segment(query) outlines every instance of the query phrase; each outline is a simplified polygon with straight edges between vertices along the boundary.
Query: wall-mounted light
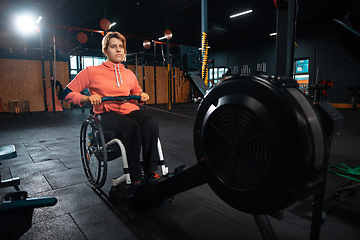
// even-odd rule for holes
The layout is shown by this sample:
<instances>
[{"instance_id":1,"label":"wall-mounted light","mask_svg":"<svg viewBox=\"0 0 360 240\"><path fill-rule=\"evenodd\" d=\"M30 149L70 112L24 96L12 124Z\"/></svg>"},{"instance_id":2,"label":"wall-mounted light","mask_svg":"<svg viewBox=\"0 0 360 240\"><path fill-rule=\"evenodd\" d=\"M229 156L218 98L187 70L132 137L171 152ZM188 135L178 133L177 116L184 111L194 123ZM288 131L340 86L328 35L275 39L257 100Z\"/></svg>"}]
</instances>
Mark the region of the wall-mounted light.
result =
<instances>
[{"instance_id":1,"label":"wall-mounted light","mask_svg":"<svg viewBox=\"0 0 360 240\"><path fill-rule=\"evenodd\" d=\"M276 31L275 33L271 33L270 36L276 36L277 35Z\"/></svg>"},{"instance_id":2,"label":"wall-mounted light","mask_svg":"<svg viewBox=\"0 0 360 240\"><path fill-rule=\"evenodd\" d=\"M36 24L39 24L40 20L41 22L42 16L39 16L37 20L36 19Z\"/></svg>"},{"instance_id":3,"label":"wall-mounted light","mask_svg":"<svg viewBox=\"0 0 360 240\"><path fill-rule=\"evenodd\" d=\"M210 46L209 46L206 48L210 49ZM202 48L199 48L199 50L202 50Z\"/></svg>"},{"instance_id":4,"label":"wall-mounted light","mask_svg":"<svg viewBox=\"0 0 360 240\"><path fill-rule=\"evenodd\" d=\"M116 22L114 22L110 24L110 28L114 26L115 24L116 26Z\"/></svg>"},{"instance_id":5,"label":"wall-mounted light","mask_svg":"<svg viewBox=\"0 0 360 240\"><path fill-rule=\"evenodd\" d=\"M252 10L246 10L248 11L241 12L230 16L230 18L234 18L239 16L247 14L252 12Z\"/></svg>"},{"instance_id":6,"label":"wall-mounted light","mask_svg":"<svg viewBox=\"0 0 360 240\"><path fill-rule=\"evenodd\" d=\"M165 30L164 35L163 37L158 38L158 40L162 40L165 39L170 40L171 39L173 35L171 31L169 30Z\"/></svg>"}]
</instances>

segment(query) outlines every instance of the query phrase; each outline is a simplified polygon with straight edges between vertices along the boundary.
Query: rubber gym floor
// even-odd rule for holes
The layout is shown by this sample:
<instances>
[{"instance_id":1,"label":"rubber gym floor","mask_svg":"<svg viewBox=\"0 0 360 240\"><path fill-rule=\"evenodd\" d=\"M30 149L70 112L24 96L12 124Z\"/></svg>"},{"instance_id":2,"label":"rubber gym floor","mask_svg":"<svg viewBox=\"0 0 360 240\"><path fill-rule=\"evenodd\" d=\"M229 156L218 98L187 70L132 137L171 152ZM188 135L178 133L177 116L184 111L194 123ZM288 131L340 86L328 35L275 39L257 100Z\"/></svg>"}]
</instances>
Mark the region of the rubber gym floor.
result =
<instances>
[{"instance_id":1,"label":"rubber gym floor","mask_svg":"<svg viewBox=\"0 0 360 240\"><path fill-rule=\"evenodd\" d=\"M263 239L252 215L238 211L224 203L206 184L177 195L172 203L159 208L146 211L132 211L121 205L114 208L92 189L85 176L80 158L79 137L81 124L86 119L89 109L85 109L85 114L80 108L55 113L49 112L19 113L21 114L0 113L0 146L12 144L16 146L18 157L2 161L1 170L3 180L12 177L21 177L20 189L28 192L30 197L42 197L53 196L58 199L58 203L52 207L39 208L34 210L32 228L20 238L22 239L177 239ZM193 144L193 125L197 108L196 104L181 104L168 111L165 105L151 105L142 109L157 118L160 126L160 135L166 163L171 171L182 163L189 167L197 163ZM332 240L332 239L357 240L360 235L360 209L338 201L332 201L325 209L327 217L321 228L321 239ZM345 119L344 126L339 136L333 138L330 160L330 164L345 163L350 166L360 165L360 111L340 109ZM285 210L281 220L269 216L271 224L278 239L309 239L311 222L313 195L305 200L296 202ZM102 189L108 194L112 177L118 175L122 169L120 161L112 161L106 184ZM326 188L327 194L343 183L345 179L329 173ZM354 197L345 192L340 195L341 199L354 201L360 203L360 193ZM0 189L0 196L15 190L9 187Z\"/></svg>"}]
</instances>

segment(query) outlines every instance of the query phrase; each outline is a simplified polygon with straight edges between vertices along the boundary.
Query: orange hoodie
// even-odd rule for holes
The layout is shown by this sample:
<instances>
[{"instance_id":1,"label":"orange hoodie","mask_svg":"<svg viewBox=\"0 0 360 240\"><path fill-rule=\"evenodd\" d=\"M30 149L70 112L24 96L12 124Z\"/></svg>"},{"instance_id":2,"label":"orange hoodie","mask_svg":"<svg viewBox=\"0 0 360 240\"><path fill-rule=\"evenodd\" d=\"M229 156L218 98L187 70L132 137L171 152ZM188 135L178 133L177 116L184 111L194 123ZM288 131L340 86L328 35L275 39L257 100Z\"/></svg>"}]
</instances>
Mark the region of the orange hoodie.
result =
<instances>
[{"instance_id":1,"label":"orange hoodie","mask_svg":"<svg viewBox=\"0 0 360 240\"><path fill-rule=\"evenodd\" d=\"M107 61L98 66L90 66L79 72L77 75L66 87L71 91L66 95L65 100L73 104L80 105L80 100L82 96L81 92L86 88L88 88L91 95L96 94L101 97L110 96L118 96L139 95L142 91L137 79L133 72L130 70L125 68L123 64L115 64L115 63ZM107 101L93 107L94 113L97 114L104 112L113 111L122 114L128 114L133 111L141 109L138 106L130 102L113 102Z\"/></svg>"}]
</instances>

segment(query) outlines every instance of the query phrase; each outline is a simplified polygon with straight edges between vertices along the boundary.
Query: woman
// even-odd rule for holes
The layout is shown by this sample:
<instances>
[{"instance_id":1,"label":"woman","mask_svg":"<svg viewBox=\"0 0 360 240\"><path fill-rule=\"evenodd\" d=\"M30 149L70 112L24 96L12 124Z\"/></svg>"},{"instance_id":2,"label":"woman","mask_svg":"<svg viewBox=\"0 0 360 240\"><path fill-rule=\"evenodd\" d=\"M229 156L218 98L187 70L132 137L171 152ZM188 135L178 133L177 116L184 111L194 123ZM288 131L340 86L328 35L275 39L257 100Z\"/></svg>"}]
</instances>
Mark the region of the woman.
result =
<instances>
[{"instance_id":1,"label":"woman","mask_svg":"<svg viewBox=\"0 0 360 240\"><path fill-rule=\"evenodd\" d=\"M117 32L110 32L102 39L102 50L108 59L99 66L91 66L83 70L69 83L64 91L64 99L72 104L76 104L81 106L87 103L94 105L93 110L99 119L104 130L112 130L123 143L126 149L132 182L135 183L142 180L142 174L140 162L140 157L141 145L143 148L143 169L145 173L154 173L157 168L157 150L158 132L159 130L157 121L147 114L140 110L139 106L130 102L101 102L101 97L108 96L116 96L141 95L141 102L145 102L149 99L149 95L143 92L138 82L136 77L131 70L126 69L121 62L125 59L126 53L126 40L123 35ZM80 94L85 88L89 88L90 96ZM160 177L156 173L155 177Z\"/></svg>"}]
</instances>

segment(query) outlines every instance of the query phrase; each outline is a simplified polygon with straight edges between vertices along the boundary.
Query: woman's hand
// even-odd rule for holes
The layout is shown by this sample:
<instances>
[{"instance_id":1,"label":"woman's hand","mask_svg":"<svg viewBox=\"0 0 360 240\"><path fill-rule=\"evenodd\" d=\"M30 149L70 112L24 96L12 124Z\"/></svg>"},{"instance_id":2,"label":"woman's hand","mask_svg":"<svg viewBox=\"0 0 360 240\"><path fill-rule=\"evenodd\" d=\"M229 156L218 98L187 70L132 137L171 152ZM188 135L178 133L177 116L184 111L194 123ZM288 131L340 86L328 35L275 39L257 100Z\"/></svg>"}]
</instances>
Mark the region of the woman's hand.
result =
<instances>
[{"instance_id":1,"label":"woman's hand","mask_svg":"<svg viewBox=\"0 0 360 240\"><path fill-rule=\"evenodd\" d=\"M99 95L95 94L90 96L83 95L81 99L81 103L90 103L92 105L96 105L101 103L101 97Z\"/></svg>"},{"instance_id":2,"label":"woman's hand","mask_svg":"<svg viewBox=\"0 0 360 240\"><path fill-rule=\"evenodd\" d=\"M140 92L141 102L145 102L149 100L149 95L146 93L142 92L141 94Z\"/></svg>"}]
</instances>

